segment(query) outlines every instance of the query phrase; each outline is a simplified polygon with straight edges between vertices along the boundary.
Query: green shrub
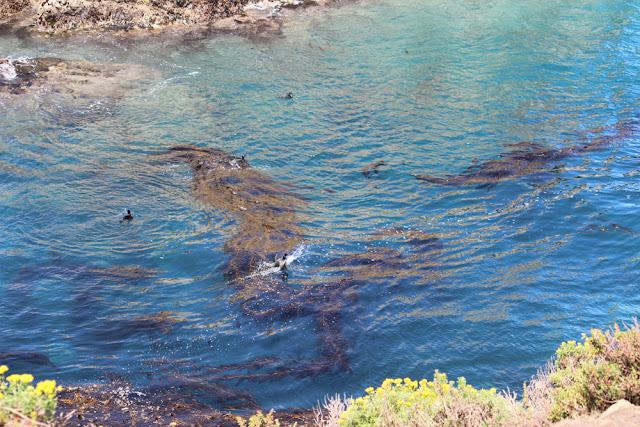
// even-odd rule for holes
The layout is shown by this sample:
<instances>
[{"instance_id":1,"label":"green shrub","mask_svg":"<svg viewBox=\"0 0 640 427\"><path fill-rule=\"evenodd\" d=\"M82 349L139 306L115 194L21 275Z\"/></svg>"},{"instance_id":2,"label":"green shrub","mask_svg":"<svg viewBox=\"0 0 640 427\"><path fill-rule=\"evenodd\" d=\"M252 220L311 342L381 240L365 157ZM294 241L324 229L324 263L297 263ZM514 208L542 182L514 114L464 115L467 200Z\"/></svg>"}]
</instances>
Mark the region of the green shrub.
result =
<instances>
[{"instance_id":1,"label":"green shrub","mask_svg":"<svg viewBox=\"0 0 640 427\"><path fill-rule=\"evenodd\" d=\"M32 384L34 377L29 374L12 374L5 378L5 374L9 369L3 364L0 368L0 426L13 420L18 421L27 421L48 422L53 419L57 403L57 399L56 394L59 389L53 380L40 381L35 388Z\"/></svg>"},{"instance_id":2,"label":"green shrub","mask_svg":"<svg viewBox=\"0 0 640 427\"><path fill-rule=\"evenodd\" d=\"M370 387L365 390L367 395L353 400L345 412L343 412L338 422L342 426L408 426L412 425L427 426L431 425L438 426L454 425L459 426L469 426L517 424L516 418L524 415L524 409L513 400L496 393L496 389L478 390L466 383L464 378L458 378L457 388L453 381L448 381L446 374L435 371L433 381L414 381L409 378L387 379L376 389Z\"/></svg>"},{"instance_id":3,"label":"green shrub","mask_svg":"<svg viewBox=\"0 0 640 427\"><path fill-rule=\"evenodd\" d=\"M600 330L591 330L591 336L583 335L584 344L573 341L563 342L556 354L556 372L550 376L553 387L553 404L549 417L553 420L606 410L616 400L625 399L634 404L640 404L640 328L636 320L633 327L622 332L617 324L610 330L604 332Z\"/></svg>"},{"instance_id":4,"label":"green shrub","mask_svg":"<svg viewBox=\"0 0 640 427\"><path fill-rule=\"evenodd\" d=\"M247 421L240 417L237 417L236 420L240 427L280 427L280 421L274 417L274 409L271 409L269 413L265 415L260 411L250 417L247 425Z\"/></svg>"}]
</instances>

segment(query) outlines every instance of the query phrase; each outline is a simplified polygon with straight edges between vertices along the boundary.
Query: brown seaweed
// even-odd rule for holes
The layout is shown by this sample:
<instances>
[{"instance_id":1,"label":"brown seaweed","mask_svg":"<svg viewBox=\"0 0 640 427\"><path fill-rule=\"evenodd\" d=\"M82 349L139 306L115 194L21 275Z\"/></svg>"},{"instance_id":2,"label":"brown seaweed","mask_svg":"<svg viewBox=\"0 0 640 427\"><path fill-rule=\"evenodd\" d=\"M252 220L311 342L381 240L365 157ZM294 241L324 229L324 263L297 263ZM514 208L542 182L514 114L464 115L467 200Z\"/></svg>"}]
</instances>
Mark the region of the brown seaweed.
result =
<instances>
[{"instance_id":1,"label":"brown seaweed","mask_svg":"<svg viewBox=\"0 0 640 427\"><path fill-rule=\"evenodd\" d=\"M336 372L352 372L348 352L350 345L341 326L357 306L358 294L365 281L378 280L382 277L404 277L407 270L423 275L418 269L431 268L433 261L430 252L436 251L441 243L435 235L416 230L390 229L381 230L373 239L388 238L400 239L410 247L409 254L396 249L370 247L365 253L340 258L312 271L324 273L311 284L293 284L260 274L260 268L272 264L274 254L290 253L305 239L300 216L308 200L252 168L246 158L231 155L222 150L179 144L158 157L163 161L184 162L189 165L193 173L191 189L197 200L232 217L237 222L223 249L229 258L222 270L233 292L230 302L238 305L241 314L255 323L267 327L279 323L286 324L296 319L312 321L318 355L304 358L277 357L263 358L213 367L187 364L159 362L165 376L154 381L160 388L171 383L173 387L187 390L196 383L204 383L202 391L217 394L216 402L225 408L252 407L258 404L240 390L224 385L234 381L236 386L244 382L258 383L281 380L288 377L311 378ZM381 161L371 165L369 174L376 174L385 163ZM181 367L188 367L188 373L183 373Z\"/></svg>"},{"instance_id":2,"label":"brown seaweed","mask_svg":"<svg viewBox=\"0 0 640 427\"><path fill-rule=\"evenodd\" d=\"M598 218L603 224L579 224L584 225L587 230L592 231L610 232L627 234L633 236L640 236L640 234L625 226L620 225Z\"/></svg>"},{"instance_id":3,"label":"brown seaweed","mask_svg":"<svg viewBox=\"0 0 640 427\"><path fill-rule=\"evenodd\" d=\"M448 174L438 177L425 174L412 174L418 179L431 184L458 187L475 185L479 188L491 187L503 181L549 170L549 166L567 158L580 156L607 148L636 133L640 125L639 121L621 122L606 129L605 134L580 143L560 148L551 148L535 142L522 142L514 145L512 150L500 155L498 159L487 160L479 164L474 164L458 175ZM602 127L587 133L603 132Z\"/></svg>"},{"instance_id":4,"label":"brown seaweed","mask_svg":"<svg viewBox=\"0 0 640 427\"><path fill-rule=\"evenodd\" d=\"M307 199L289 190L281 184L251 168L246 158L229 155L222 150L186 145L171 147L168 154L161 157L169 161L181 161L187 163L193 171L191 189L195 197L203 203L230 214L238 221L239 229L225 244L225 250L231 258L225 270L225 276L231 281L244 277L258 267L261 262L270 262L276 253L291 251L304 240L298 212L307 204Z\"/></svg>"},{"instance_id":5,"label":"brown seaweed","mask_svg":"<svg viewBox=\"0 0 640 427\"><path fill-rule=\"evenodd\" d=\"M63 424L74 426L91 425L120 426L125 425L140 426L163 425L190 426L212 425L221 426L237 426L236 418L228 414L224 414L203 403L191 394L185 394L184 389L171 389L157 390L137 389L126 383L118 383L85 385L81 387L65 387L58 395L58 413L65 414L73 413L73 416L65 420Z\"/></svg>"},{"instance_id":6,"label":"brown seaweed","mask_svg":"<svg viewBox=\"0 0 640 427\"><path fill-rule=\"evenodd\" d=\"M232 156L221 150L186 145L174 146L161 159L186 162L193 171L192 191L199 201L232 215L238 221L237 231L223 246L230 259L224 268L224 274L235 293L232 299L239 302L243 314L253 319L269 323L286 321L301 317L312 317L316 330L317 343L322 359L310 360L295 366L282 366L263 378L281 378L288 375L313 376L328 372L335 368L350 371L346 350L349 346L337 324L346 301L353 301L356 282L347 280L324 284L304 286L299 289L285 283L259 277L254 274L260 266L272 262L274 254L290 252L304 240L298 212L306 206L307 199L289 190L283 185L251 168L245 157Z\"/></svg>"},{"instance_id":7,"label":"brown seaweed","mask_svg":"<svg viewBox=\"0 0 640 427\"><path fill-rule=\"evenodd\" d=\"M367 166L366 166L362 169L362 173L366 178L370 178L374 175L378 175L379 172L381 167L386 165L386 163L383 159L378 161L374 162Z\"/></svg>"},{"instance_id":8,"label":"brown seaweed","mask_svg":"<svg viewBox=\"0 0 640 427\"><path fill-rule=\"evenodd\" d=\"M234 427L238 425L237 419L238 415L232 415L215 409L200 400L202 396L193 387L193 382L187 381L191 387L176 387L138 388L129 383L126 378L116 376L107 384L92 384L81 386L65 387L58 393L57 424L68 426L120 426L124 425L139 426L169 425L176 426L209 426ZM282 425L312 425L315 413L311 410L294 408L287 410L279 410L276 416ZM245 420L260 408L253 407L248 411L244 411L241 415Z\"/></svg>"}]
</instances>

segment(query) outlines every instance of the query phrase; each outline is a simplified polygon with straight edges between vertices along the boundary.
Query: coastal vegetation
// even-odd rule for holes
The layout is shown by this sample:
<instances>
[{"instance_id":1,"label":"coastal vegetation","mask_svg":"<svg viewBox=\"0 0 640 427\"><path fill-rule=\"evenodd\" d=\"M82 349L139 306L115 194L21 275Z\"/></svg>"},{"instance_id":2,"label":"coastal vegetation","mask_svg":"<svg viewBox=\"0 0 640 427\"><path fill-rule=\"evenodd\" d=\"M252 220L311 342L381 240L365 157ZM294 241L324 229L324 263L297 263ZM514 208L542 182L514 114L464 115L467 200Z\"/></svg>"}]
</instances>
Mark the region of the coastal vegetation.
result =
<instances>
[{"instance_id":1,"label":"coastal vegetation","mask_svg":"<svg viewBox=\"0 0 640 427\"><path fill-rule=\"evenodd\" d=\"M3 364L0 368L0 425L24 422L28 425L39 424L53 420L57 404L57 392L61 389L56 384L55 380L45 380L37 383L34 388L33 384L34 378L31 374L12 374L5 377L8 367Z\"/></svg>"},{"instance_id":2,"label":"coastal vegetation","mask_svg":"<svg viewBox=\"0 0 640 427\"><path fill-rule=\"evenodd\" d=\"M562 343L552 361L539 370L529 383L524 383L522 399L517 400L515 395L508 391L499 393L494 389L475 389L461 376L455 383L436 370L432 380L423 379L419 381L408 378L385 379L378 388L370 387L365 390L365 395L355 398L342 398L338 395L324 400L324 410L317 409L316 422L318 426L438 426L448 425L465 426L547 425L566 418L575 418L602 412L620 399L624 399L636 405L640 403L640 327L635 320L633 325L623 330L616 324L610 329L605 331L594 329L588 334L583 334L583 342L570 341Z\"/></svg>"}]
</instances>

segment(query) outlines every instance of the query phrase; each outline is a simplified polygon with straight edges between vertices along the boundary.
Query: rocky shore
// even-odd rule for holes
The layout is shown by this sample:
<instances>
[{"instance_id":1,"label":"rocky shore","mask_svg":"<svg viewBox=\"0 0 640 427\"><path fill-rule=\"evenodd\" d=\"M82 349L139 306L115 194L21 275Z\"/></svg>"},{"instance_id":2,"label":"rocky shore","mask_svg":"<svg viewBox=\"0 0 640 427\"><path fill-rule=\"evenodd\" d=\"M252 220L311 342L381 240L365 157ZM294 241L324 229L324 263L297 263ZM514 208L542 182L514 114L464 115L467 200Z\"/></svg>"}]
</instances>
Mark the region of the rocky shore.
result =
<instances>
[{"instance_id":1,"label":"rocky shore","mask_svg":"<svg viewBox=\"0 0 640 427\"><path fill-rule=\"evenodd\" d=\"M198 27L231 30L248 27L253 30L278 30L281 9L307 5L325 5L327 0L263 0L259 1L245 0L0 0L0 23L22 26L49 35L83 31L108 30L112 31L155 30L182 27Z\"/></svg>"}]
</instances>

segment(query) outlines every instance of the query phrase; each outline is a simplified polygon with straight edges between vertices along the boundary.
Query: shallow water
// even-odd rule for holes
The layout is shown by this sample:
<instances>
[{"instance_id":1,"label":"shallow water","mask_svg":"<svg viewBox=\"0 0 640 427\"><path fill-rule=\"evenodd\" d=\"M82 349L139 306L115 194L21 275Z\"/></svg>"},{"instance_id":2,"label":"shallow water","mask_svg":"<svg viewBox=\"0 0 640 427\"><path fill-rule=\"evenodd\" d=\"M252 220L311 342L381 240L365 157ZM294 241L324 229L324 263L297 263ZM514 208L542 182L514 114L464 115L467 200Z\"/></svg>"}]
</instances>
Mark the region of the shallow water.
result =
<instances>
[{"instance_id":1,"label":"shallow water","mask_svg":"<svg viewBox=\"0 0 640 427\"><path fill-rule=\"evenodd\" d=\"M366 0L293 15L278 36L256 39L227 34L115 39L102 35L44 38L6 33L0 37L0 57L49 57L140 65L149 72L124 83L122 94L98 87L73 100L51 90L14 99L0 99L0 288L2 296L0 353L35 350L48 356L56 368L17 360L11 368L69 384L103 380L106 373L119 373L144 386L171 366L188 376L202 366L215 367L277 357L297 362L321 359L313 315L258 321L241 310L243 299L223 275L229 256L223 246L238 232L238 217L198 200L190 190L193 174L186 165L159 161L157 155L177 144L197 144L246 156L253 168L310 200L298 214L305 234L289 272L289 286L324 286L332 278L358 270L357 301L347 300L338 321L352 372L338 368L314 378L291 375L264 383L243 382L236 387L252 393L262 407L309 407L329 393L357 394L389 377L429 378L435 369L466 378L474 386L518 389L553 353L561 341L638 316L638 184L638 135L615 138L607 148L551 162L545 170L480 188L435 186L418 180L411 174L454 175L509 150L505 145L531 140L552 148L569 146L612 134L616 124L633 122L639 113L638 52L640 13L635 2L502 1L476 2ZM385 269L371 265L322 268L327 263L368 251L385 253L398 262ZM411 232L438 237L424 247L407 235ZM138 321L162 312L176 324ZM386 162L366 178L362 170L380 160ZM128 208L136 218L130 223L118 222ZM278 283L280 276L267 271L266 276ZM278 99L292 90L294 99Z\"/></svg>"}]
</instances>

